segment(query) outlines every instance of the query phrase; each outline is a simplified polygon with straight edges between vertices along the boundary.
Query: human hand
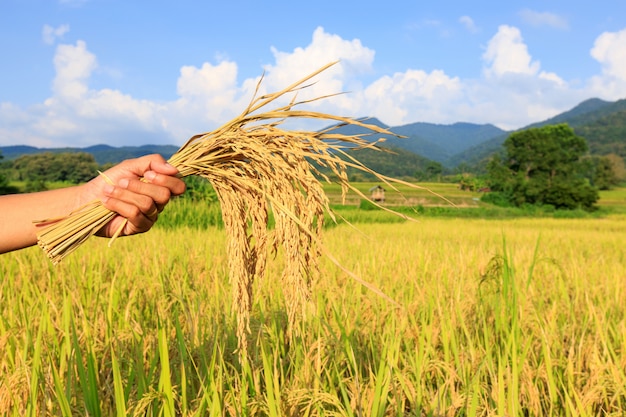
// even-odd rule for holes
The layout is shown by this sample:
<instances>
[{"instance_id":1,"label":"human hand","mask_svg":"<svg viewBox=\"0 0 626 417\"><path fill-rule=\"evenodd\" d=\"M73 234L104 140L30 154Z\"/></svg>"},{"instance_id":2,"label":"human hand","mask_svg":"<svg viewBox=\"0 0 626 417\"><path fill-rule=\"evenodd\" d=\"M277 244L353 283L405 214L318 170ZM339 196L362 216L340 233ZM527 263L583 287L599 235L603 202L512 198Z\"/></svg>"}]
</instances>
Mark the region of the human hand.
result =
<instances>
[{"instance_id":1,"label":"human hand","mask_svg":"<svg viewBox=\"0 0 626 417\"><path fill-rule=\"evenodd\" d=\"M85 185L86 188L82 198L84 203L99 199L107 209L119 213L96 234L100 236L112 237L122 223L126 223L120 235L129 235L141 233L148 231L156 221L159 214L169 201L171 197L182 194L185 190L185 183L180 179L176 177L177 169L166 162L163 157L157 154L124 161L108 170ZM109 184L105 178L110 179L113 185Z\"/></svg>"}]
</instances>

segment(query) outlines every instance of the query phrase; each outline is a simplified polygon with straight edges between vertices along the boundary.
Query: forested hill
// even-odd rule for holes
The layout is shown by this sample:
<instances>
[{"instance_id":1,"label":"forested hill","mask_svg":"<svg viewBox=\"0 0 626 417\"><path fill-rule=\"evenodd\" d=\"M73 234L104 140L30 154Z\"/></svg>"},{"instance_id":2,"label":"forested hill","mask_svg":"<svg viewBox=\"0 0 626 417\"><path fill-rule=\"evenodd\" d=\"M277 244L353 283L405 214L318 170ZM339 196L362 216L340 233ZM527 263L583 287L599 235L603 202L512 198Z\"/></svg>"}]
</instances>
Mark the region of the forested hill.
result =
<instances>
[{"instance_id":1,"label":"forested hill","mask_svg":"<svg viewBox=\"0 0 626 417\"><path fill-rule=\"evenodd\" d=\"M444 162L454 155L507 132L491 124L477 124L461 122L448 125L425 123L421 122L391 128L391 131L407 138L406 139L392 138L388 142L392 146L398 146L423 156L440 162Z\"/></svg>"},{"instance_id":2,"label":"forested hill","mask_svg":"<svg viewBox=\"0 0 626 417\"><path fill-rule=\"evenodd\" d=\"M353 157L366 166L374 171L387 176L398 178L409 177L423 179L432 177L433 175L429 170L435 168L436 170L437 163L414 153L401 148L387 146L383 143L380 150L368 149L358 149L347 152ZM366 179L374 179L373 176L353 168L347 170L349 175Z\"/></svg>"},{"instance_id":3,"label":"forested hill","mask_svg":"<svg viewBox=\"0 0 626 417\"><path fill-rule=\"evenodd\" d=\"M620 105L621 109L613 113L610 113L584 124L580 125L574 127L575 132L587 140L592 154L603 155L614 153L626 159L626 100L621 100Z\"/></svg>"},{"instance_id":4,"label":"forested hill","mask_svg":"<svg viewBox=\"0 0 626 417\"><path fill-rule=\"evenodd\" d=\"M150 154L157 153L162 155L167 159L177 151L178 147L171 145L148 145L136 146L114 147L107 145L96 145L84 148L40 148L28 146L19 145L15 146L0 147L1 156L6 160L11 160L23 155L28 155L48 152L57 153L71 152L69 153L82 152L92 154L98 164L117 163L127 159L134 158Z\"/></svg>"},{"instance_id":5,"label":"forested hill","mask_svg":"<svg viewBox=\"0 0 626 417\"><path fill-rule=\"evenodd\" d=\"M448 125L425 123L415 123L393 127L389 127L376 118L363 120L367 123L383 127L403 138L391 135L386 136L384 146L395 148L398 155L394 156L385 153L375 152L371 154L364 152L360 158L367 159L367 165L390 176L390 169L402 176L419 171L434 161L438 162L451 169L463 164L468 170L479 172L491 155L501 151L503 143L510 133L490 124L455 123ZM604 101L599 99L591 99L583 102L573 108L554 117L519 130L553 124L566 123L573 127L575 133L587 139L592 154L599 155L614 153L626 159L626 99L613 102ZM171 145L155 145L129 146L117 148L106 145L97 145L85 148L56 148L48 149L25 146L0 147L0 151L5 161L14 159L22 155L46 152L86 152L92 154L98 164L116 163L126 159L157 152L167 158L177 151L178 147ZM370 132L357 126L349 125L337 128L339 132L348 135L365 134ZM373 140L380 138L379 133L369 137Z\"/></svg>"},{"instance_id":6,"label":"forested hill","mask_svg":"<svg viewBox=\"0 0 626 417\"><path fill-rule=\"evenodd\" d=\"M519 130L562 123L566 123L572 127L577 135L584 137L588 142L592 155L605 155L609 153L615 153L626 159L626 98L615 102L609 102L598 99L590 99L581 103L570 110L544 121L529 125ZM502 145L510 132L495 137L456 155L448 161L448 166L457 166L462 163L471 166L484 165L484 161L496 152L501 151Z\"/></svg>"},{"instance_id":7,"label":"forested hill","mask_svg":"<svg viewBox=\"0 0 626 417\"><path fill-rule=\"evenodd\" d=\"M442 164L451 169L462 164L473 171L480 171L490 156L502 150L502 144L511 132L505 131L490 124L457 123L449 125L442 125L426 123L415 123L391 128L373 117L365 122L384 127L403 138L391 136L386 137L386 145L406 150ZM626 99L613 102L606 101L595 98L582 102L573 108L556 116L543 121L526 126L520 130L547 125L566 123L573 127L576 133L587 140L592 154L602 155L614 153L626 158ZM346 126L339 129L342 134L359 134L366 133L364 129L352 126ZM374 134L373 139L381 136Z\"/></svg>"},{"instance_id":8,"label":"forested hill","mask_svg":"<svg viewBox=\"0 0 626 417\"><path fill-rule=\"evenodd\" d=\"M375 118L362 120L366 123L385 128L395 135L385 135L375 134L371 136L372 140L383 137L386 141L386 146L403 149L428 159L443 163L459 152L464 151L507 132L491 124L476 124L460 122L448 125L419 122L410 124L393 127L388 126ZM352 125L347 125L337 129L338 133L349 135L365 134L369 133L367 129Z\"/></svg>"}]
</instances>

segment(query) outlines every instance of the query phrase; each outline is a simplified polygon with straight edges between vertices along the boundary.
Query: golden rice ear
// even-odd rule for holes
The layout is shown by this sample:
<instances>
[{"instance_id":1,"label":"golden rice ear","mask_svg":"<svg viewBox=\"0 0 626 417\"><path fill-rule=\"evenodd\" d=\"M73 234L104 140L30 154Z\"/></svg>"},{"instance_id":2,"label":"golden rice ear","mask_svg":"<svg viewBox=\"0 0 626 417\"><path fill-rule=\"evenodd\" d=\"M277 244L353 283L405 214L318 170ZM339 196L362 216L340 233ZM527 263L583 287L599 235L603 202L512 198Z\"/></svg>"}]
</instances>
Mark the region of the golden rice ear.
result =
<instances>
[{"instance_id":1,"label":"golden rice ear","mask_svg":"<svg viewBox=\"0 0 626 417\"><path fill-rule=\"evenodd\" d=\"M254 98L242 114L215 130L192 137L167 161L179 170L179 176L199 175L209 180L217 193L228 238L229 271L238 321L239 351L244 359L247 355L247 337L249 330L249 316L253 301L252 287L255 279L264 274L268 252L278 245L285 254L285 266L282 278L290 329L304 313L310 296L310 285L317 273L319 256L326 254L333 262L338 263L323 246L321 234L325 213L333 214L319 177L318 167L330 168L345 192L351 189L365 199L370 200L349 183L346 169L351 167L371 174L392 188L394 182L417 188L421 187L381 175L368 168L346 153L346 148L367 147L377 149L377 141L367 141L362 135L343 135L336 129L341 125L361 126L371 133L394 135L385 129L355 119L317 112L298 110L294 107L325 97L299 102L293 99L287 104L268 111L260 111L280 97L307 87L306 82L336 63L330 63L281 91ZM39 244L54 263L58 263L115 216L96 201L88 207L80 209L61 220L55 219L43 221L47 224L38 234ZM317 119L335 123L334 127L319 131L295 131L280 129L282 121L294 118ZM274 213L275 227L272 232L275 245L269 244L268 220L270 211ZM377 293L385 295L379 290L352 274L350 275Z\"/></svg>"}]
</instances>

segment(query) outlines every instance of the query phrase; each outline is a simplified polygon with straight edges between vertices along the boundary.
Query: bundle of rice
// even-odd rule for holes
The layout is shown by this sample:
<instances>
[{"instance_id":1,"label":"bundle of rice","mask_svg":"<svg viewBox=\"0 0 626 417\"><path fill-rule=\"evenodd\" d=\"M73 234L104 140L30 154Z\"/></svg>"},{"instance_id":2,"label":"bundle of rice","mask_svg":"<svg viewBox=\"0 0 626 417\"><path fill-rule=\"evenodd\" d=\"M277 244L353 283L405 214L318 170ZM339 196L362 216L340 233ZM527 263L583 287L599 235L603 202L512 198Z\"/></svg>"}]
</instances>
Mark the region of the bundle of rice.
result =
<instances>
[{"instance_id":1,"label":"bundle of rice","mask_svg":"<svg viewBox=\"0 0 626 417\"><path fill-rule=\"evenodd\" d=\"M309 296L310 282L317 272L317 260L325 252L321 243L321 234L325 212L334 218L320 180L331 181L315 167L330 168L342 186L344 198L349 189L368 199L349 183L345 168L353 167L375 175L384 183L401 182L375 173L347 154L346 147L377 147L360 135L348 136L336 132L336 128L346 124L357 125L381 134L391 134L388 130L353 119L316 112L296 110L295 106L307 103L292 101L288 104L265 112L258 111L283 95L296 92L305 87L304 83L335 63L331 63L281 91L255 98L241 115L214 131L194 136L177 151L168 162L179 170L181 176L198 175L209 180L217 193L228 238L229 271L237 313L240 354L246 355L249 314L252 304L252 286L255 279L264 273L268 252L283 248L285 263L282 277L289 323L293 324L302 315ZM115 215L96 201L61 219L46 220L46 224L38 235L39 244L55 264L77 248ZM324 119L335 123L335 127L320 131L292 131L279 128L283 120L291 118ZM275 225L273 229L268 228L269 211L274 214ZM371 288L367 283L352 275Z\"/></svg>"}]
</instances>

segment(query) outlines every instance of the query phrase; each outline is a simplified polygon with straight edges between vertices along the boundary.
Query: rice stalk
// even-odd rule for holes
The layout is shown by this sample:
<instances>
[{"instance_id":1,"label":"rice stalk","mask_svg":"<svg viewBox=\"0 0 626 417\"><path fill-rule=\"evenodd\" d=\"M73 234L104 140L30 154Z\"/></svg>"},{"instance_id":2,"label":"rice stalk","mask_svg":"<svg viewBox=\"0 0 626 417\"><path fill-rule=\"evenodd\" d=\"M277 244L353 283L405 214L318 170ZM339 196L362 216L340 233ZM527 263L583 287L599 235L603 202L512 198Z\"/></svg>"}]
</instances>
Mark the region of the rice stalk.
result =
<instances>
[{"instance_id":1,"label":"rice stalk","mask_svg":"<svg viewBox=\"0 0 626 417\"><path fill-rule=\"evenodd\" d=\"M374 175L394 190L393 182L418 188L422 187L384 176L374 172L346 153L347 148L377 147L377 141L370 142L361 135L343 135L336 130L339 126L352 125L363 127L371 134L375 133L393 135L389 131L361 120L317 112L295 109L300 105L329 96L307 101L295 101L296 92L307 87L304 83L336 63L331 63L280 91L257 97L262 80L258 84L255 96L242 114L215 130L192 137L167 161L179 170L180 176L198 175L210 181L217 193L228 238L229 273L237 315L240 355L247 357L247 335L249 331L249 314L253 300L252 288L255 280L264 274L268 252L283 250L285 262L282 279L290 329L295 329L294 322L305 315L310 293L310 285L318 272L318 260L323 253L339 264L323 247L321 236L325 212L334 218L320 181L332 181L317 168L330 168L341 185L343 197L351 190L370 200L348 182L347 168L351 167ZM55 265L116 216L97 201L75 211L65 218L43 221L45 225L38 234L38 243ZM319 131L286 130L281 128L282 121L294 118L319 119L335 123L333 127ZM286 104L268 111L261 111L266 106L286 94L293 94L294 98ZM269 211L274 213L275 225L273 231L268 228ZM352 277L380 294L376 288L350 273Z\"/></svg>"}]
</instances>

